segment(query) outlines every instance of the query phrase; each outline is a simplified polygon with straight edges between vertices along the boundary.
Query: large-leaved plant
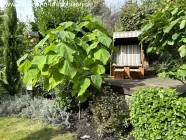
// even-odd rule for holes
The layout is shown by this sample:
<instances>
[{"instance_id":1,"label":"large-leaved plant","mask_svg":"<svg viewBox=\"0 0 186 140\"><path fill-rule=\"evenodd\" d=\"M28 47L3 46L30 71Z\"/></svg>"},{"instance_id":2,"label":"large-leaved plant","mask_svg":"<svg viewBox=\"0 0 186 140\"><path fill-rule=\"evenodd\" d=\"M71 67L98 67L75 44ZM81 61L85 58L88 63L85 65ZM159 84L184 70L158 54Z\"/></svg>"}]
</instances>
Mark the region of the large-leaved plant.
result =
<instances>
[{"instance_id":1,"label":"large-leaved plant","mask_svg":"<svg viewBox=\"0 0 186 140\"><path fill-rule=\"evenodd\" d=\"M32 82L33 86L41 77L44 79L44 87L48 90L52 89L61 83L65 80L67 80L73 83L73 96L78 95L79 102L82 102L86 100L90 93L87 89L91 85L98 89L101 87L105 70L105 66L110 59L110 51L115 49L111 44L112 40L109 36L107 31L102 25L101 21L88 15L78 24L70 21L61 23L58 28L49 30L45 38L38 43L35 47L35 51L30 54L25 54L17 63L19 67L19 71L24 74L23 80L26 85Z\"/></svg>"}]
</instances>

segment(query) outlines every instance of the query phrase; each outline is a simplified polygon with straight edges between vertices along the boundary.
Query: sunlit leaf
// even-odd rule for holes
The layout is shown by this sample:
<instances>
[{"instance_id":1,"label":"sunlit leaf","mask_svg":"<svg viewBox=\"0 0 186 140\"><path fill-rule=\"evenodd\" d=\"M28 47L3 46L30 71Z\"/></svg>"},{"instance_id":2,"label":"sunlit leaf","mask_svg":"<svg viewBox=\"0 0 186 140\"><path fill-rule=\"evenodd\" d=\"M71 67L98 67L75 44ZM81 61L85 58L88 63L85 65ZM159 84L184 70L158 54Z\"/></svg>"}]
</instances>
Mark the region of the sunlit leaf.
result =
<instances>
[{"instance_id":1,"label":"sunlit leaf","mask_svg":"<svg viewBox=\"0 0 186 140\"><path fill-rule=\"evenodd\" d=\"M105 72L105 67L102 65L98 64L96 65L92 65L89 67L90 71L94 74L104 74Z\"/></svg>"},{"instance_id":2,"label":"sunlit leaf","mask_svg":"<svg viewBox=\"0 0 186 140\"><path fill-rule=\"evenodd\" d=\"M55 46L54 47L54 51L59 55L63 57L67 60L71 61L72 63L73 59L73 55L75 52L68 44L62 43L60 43Z\"/></svg>"},{"instance_id":3,"label":"sunlit leaf","mask_svg":"<svg viewBox=\"0 0 186 140\"><path fill-rule=\"evenodd\" d=\"M102 83L102 80L101 76L97 74L98 75L93 75L91 76L91 80L94 86L99 89L100 88Z\"/></svg>"},{"instance_id":4,"label":"sunlit leaf","mask_svg":"<svg viewBox=\"0 0 186 140\"><path fill-rule=\"evenodd\" d=\"M27 85L31 82L32 82L32 80L36 78L38 76L39 72L37 69L31 69L24 74L24 78L23 82Z\"/></svg>"},{"instance_id":5,"label":"sunlit leaf","mask_svg":"<svg viewBox=\"0 0 186 140\"><path fill-rule=\"evenodd\" d=\"M23 55L18 61L17 59L17 66L19 66L21 62L27 58L28 56L28 54Z\"/></svg>"},{"instance_id":6,"label":"sunlit leaf","mask_svg":"<svg viewBox=\"0 0 186 140\"><path fill-rule=\"evenodd\" d=\"M104 65L105 65L110 57L110 54L106 49L102 48L100 49L96 52L94 54L94 58L101 61Z\"/></svg>"},{"instance_id":7,"label":"sunlit leaf","mask_svg":"<svg viewBox=\"0 0 186 140\"><path fill-rule=\"evenodd\" d=\"M18 69L19 71L24 73L25 72L31 67L31 62L30 61L26 61L20 65Z\"/></svg>"},{"instance_id":8,"label":"sunlit leaf","mask_svg":"<svg viewBox=\"0 0 186 140\"><path fill-rule=\"evenodd\" d=\"M78 94L78 96L82 96L86 91L87 89L90 85L90 80L87 78L86 78L81 81L80 82L80 90Z\"/></svg>"},{"instance_id":9,"label":"sunlit leaf","mask_svg":"<svg viewBox=\"0 0 186 140\"><path fill-rule=\"evenodd\" d=\"M63 66L59 66L59 71L60 73L65 75L69 77L70 79L74 79L72 78L76 75L77 71L72 65L69 61L65 60L64 63L64 65Z\"/></svg>"}]
</instances>

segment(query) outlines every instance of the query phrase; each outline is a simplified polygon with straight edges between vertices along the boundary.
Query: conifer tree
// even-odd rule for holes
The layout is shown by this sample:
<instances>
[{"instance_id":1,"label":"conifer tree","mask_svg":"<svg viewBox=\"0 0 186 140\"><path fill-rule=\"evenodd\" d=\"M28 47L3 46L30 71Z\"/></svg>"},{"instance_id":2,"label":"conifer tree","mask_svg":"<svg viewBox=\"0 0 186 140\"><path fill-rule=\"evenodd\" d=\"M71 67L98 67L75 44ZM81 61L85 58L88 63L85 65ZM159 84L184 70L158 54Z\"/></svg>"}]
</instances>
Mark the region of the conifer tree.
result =
<instances>
[{"instance_id":1,"label":"conifer tree","mask_svg":"<svg viewBox=\"0 0 186 140\"><path fill-rule=\"evenodd\" d=\"M4 50L3 46L2 37L3 28L2 27L3 21L3 17L4 13L2 9L0 9L0 68L2 68L4 59L3 54L3 50Z\"/></svg>"},{"instance_id":2,"label":"conifer tree","mask_svg":"<svg viewBox=\"0 0 186 140\"><path fill-rule=\"evenodd\" d=\"M18 22L17 15L16 11L15 4L14 0L9 0L6 2L11 3L8 7L7 5L4 10L4 14L3 29L4 30L3 33L2 38L4 46L4 62L5 68L3 72L1 72L1 79L0 81L5 90L7 90L10 95L15 95L18 91L20 88L20 74L19 74L16 61L19 59L18 53L18 49L16 41L16 37L17 23Z\"/></svg>"}]
</instances>

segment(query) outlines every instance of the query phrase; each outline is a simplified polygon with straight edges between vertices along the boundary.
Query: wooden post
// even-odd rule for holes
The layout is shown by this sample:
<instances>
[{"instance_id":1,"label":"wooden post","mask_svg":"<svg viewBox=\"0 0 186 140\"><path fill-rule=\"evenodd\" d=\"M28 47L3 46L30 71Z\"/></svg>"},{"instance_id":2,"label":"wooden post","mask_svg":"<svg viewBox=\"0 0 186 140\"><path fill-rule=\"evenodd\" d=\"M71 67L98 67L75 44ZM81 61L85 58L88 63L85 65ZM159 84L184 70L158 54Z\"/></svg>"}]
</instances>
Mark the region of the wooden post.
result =
<instances>
[{"instance_id":1,"label":"wooden post","mask_svg":"<svg viewBox=\"0 0 186 140\"><path fill-rule=\"evenodd\" d=\"M139 68L140 72L140 78L144 78L144 67L140 66Z\"/></svg>"},{"instance_id":2,"label":"wooden post","mask_svg":"<svg viewBox=\"0 0 186 140\"><path fill-rule=\"evenodd\" d=\"M131 78L130 73L130 67L126 66L124 66L124 70L128 77Z\"/></svg>"}]
</instances>

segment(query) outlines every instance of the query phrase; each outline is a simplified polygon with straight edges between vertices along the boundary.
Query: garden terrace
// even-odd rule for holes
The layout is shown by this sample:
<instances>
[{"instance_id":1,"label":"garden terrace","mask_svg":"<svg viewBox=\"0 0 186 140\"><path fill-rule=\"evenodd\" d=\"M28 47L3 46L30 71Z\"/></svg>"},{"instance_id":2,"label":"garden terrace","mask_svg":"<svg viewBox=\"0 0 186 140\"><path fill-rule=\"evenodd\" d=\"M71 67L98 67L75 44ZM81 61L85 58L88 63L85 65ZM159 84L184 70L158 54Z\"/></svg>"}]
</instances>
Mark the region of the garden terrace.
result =
<instances>
[{"instance_id":1,"label":"garden terrace","mask_svg":"<svg viewBox=\"0 0 186 140\"><path fill-rule=\"evenodd\" d=\"M186 91L186 86L181 83L181 82L176 80L172 80L168 78L164 79L157 77L150 77L152 78L136 79L106 79L103 85L103 86L107 86L107 85L111 86L111 88L115 91L119 93L123 93L127 95L131 95L135 88L144 87L142 86L149 87L157 87L172 88L176 88L179 93L184 93L182 92Z\"/></svg>"}]
</instances>

